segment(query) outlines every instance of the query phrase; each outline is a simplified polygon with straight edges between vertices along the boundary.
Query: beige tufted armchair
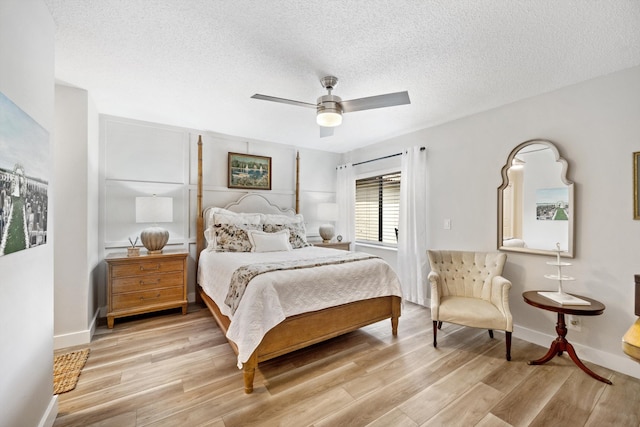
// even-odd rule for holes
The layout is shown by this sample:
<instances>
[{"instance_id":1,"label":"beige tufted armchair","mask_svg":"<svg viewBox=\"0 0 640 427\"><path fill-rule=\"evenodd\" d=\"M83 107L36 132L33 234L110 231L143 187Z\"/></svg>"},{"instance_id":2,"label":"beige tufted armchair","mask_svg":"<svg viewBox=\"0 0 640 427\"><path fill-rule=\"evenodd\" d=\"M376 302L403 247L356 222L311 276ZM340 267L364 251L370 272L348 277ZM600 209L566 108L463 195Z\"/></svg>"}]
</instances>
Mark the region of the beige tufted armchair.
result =
<instances>
[{"instance_id":1,"label":"beige tufted armchair","mask_svg":"<svg viewBox=\"0 0 640 427\"><path fill-rule=\"evenodd\" d=\"M512 316L509 309L509 293L511 282L501 276L506 260L506 254L502 253L468 252L462 251L437 251L429 250L428 254L431 270L428 276L431 287L431 314L433 322L433 346L437 347L437 330L441 328L443 321L465 326L488 329L491 338L493 338L493 329L505 331L506 341L506 359L510 360L511 337L513 328Z\"/></svg>"}]
</instances>

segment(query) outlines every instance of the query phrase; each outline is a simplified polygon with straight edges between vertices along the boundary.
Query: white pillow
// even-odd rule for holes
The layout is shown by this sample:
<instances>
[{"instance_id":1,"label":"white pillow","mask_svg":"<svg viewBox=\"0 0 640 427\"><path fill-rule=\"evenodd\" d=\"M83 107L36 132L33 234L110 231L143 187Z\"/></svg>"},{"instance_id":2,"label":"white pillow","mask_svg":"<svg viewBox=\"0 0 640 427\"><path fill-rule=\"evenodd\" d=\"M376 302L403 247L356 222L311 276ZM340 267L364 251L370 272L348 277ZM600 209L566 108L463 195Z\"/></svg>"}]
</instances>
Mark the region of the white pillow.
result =
<instances>
[{"instance_id":1,"label":"white pillow","mask_svg":"<svg viewBox=\"0 0 640 427\"><path fill-rule=\"evenodd\" d=\"M237 213L221 208L211 208L208 212L206 220L204 236L207 243L207 250L211 251L216 249L217 244L215 238L215 231L214 226L222 224L243 225L249 224L254 225L259 225L262 218L260 213Z\"/></svg>"},{"instance_id":2,"label":"white pillow","mask_svg":"<svg viewBox=\"0 0 640 427\"><path fill-rule=\"evenodd\" d=\"M205 219L205 229L206 229L213 225L213 221L214 215L218 213L229 214L235 214L231 211L227 210L223 208L213 207L214 208L210 208L207 212L207 215Z\"/></svg>"},{"instance_id":3,"label":"white pillow","mask_svg":"<svg viewBox=\"0 0 640 427\"><path fill-rule=\"evenodd\" d=\"M293 216L278 214L262 214L262 224L276 224L280 225L295 224L303 223L304 221L302 214L297 214Z\"/></svg>"},{"instance_id":4,"label":"white pillow","mask_svg":"<svg viewBox=\"0 0 640 427\"><path fill-rule=\"evenodd\" d=\"M285 251L291 251L292 249L289 239L290 234L289 230L284 230L274 233L268 233L257 230L246 230L252 247L251 252L262 252Z\"/></svg>"},{"instance_id":5,"label":"white pillow","mask_svg":"<svg viewBox=\"0 0 640 427\"><path fill-rule=\"evenodd\" d=\"M525 243L522 239L508 239L503 241L503 246L508 247L526 247Z\"/></svg>"},{"instance_id":6,"label":"white pillow","mask_svg":"<svg viewBox=\"0 0 640 427\"><path fill-rule=\"evenodd\" d=\"M216 248L215 232L212 226L211 228L207 228L204 232L205 239L207 243L206 250L210 252L210 251L214 251Z\"/></svg>"},{"instance_id":7,"label":"white pillow","mask_svg":"<svg viewBox=\"0 0 640 427\"><path fill-rule=\"evenodd\" d=\"M214 207L207 210L207 215L205 219L205 229L209 228L215 224L215 215L222 215L227 217L233 217L250 218L251 222L246 223L254 223L255 218L261 219L261 214L257 213L239 213L228 210L223 208ZM234 223L232 222L224 222L227 223Z\"/></svg>"},{"instance_id":8,"label":"white pillow","mask_svg":"<svg viewBox=\"0 0 640 427\"><path fill-rule=\"evenodd\" d=\"M250 214L246 213L230 214L216 213L213 217L213 221L212 225L226 224L241 225L249 224L256 225L260 224L261 218L261 214Z\"/></svg>"}]
</instances>

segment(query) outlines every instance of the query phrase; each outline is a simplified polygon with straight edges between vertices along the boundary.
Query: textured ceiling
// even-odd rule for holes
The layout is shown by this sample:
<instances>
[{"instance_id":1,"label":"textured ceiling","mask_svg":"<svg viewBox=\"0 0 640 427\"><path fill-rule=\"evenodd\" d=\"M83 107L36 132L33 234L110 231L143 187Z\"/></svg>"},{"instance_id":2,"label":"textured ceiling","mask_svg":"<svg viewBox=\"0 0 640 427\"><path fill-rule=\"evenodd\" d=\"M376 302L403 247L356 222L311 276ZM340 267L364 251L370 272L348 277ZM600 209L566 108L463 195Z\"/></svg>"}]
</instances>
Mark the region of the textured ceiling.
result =
<instances>
[{"instance_id":1,"label":"textured ceiling","mask_svg":"<svg viewBox=\"0 0 640 427\"><path fill-rule=\"evenodd\" d=\"M101 113L329 151L343 152L535 95L640 64L640 0L587 1L583 0L406 0L402 1L196 0L46 0L56 24L56 79L88 90ZM347 100L408 89L412 104L375 110L347 113L332 137L320 139L314 110L249 98L256 93L314 103L324 93L318 79L325 75L336 75L340 81L333 93Z\"/></svg>"}]
</instances>

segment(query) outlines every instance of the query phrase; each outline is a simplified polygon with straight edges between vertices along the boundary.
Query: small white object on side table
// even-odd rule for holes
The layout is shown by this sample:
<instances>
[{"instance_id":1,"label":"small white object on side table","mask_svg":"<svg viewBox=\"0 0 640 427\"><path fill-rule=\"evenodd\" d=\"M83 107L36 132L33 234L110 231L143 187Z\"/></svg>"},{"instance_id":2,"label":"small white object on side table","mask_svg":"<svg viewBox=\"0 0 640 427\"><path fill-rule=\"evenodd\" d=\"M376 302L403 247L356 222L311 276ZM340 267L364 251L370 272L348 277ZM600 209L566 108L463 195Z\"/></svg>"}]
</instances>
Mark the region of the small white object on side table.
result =
<instances>
[{"instance_id":1,"label":"small white object on side table","mask_svg":"<svg viewBox=\"0 0 640 427\"><path fill-rule=\"evenodd\" d=\"M567 276L562 274L562 267L566 266L570 266L573 264L566 262L562 262L560 259L560 243L556 243L557 251L557 261L550 261L545 264L550 265L557 266L557 274L550 274L544 275L545 278L558 281L559 286L557 292L546 292L540 291L537 293L562 305L591 305L588 301L581 299L569 294L565 293L562 286L562 281L574 281L575 277Z\"/></svg>"}]
</instances>

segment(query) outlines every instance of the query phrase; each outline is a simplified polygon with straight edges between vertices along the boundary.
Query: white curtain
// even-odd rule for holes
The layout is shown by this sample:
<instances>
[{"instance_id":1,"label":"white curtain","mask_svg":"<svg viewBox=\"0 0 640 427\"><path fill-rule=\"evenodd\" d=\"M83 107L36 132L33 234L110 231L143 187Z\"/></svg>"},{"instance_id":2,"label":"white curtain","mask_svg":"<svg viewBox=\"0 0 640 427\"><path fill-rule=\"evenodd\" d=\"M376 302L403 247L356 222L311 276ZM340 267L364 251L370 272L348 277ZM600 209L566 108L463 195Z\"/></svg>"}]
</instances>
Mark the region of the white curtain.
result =
<instances>
[{"instance_id":1,"label":"white curtain","mask_svg":"<svg viewBox=\"0 0 640 427\"><path fill-rule=\"evenodd\" d=\"M398 240L398 253L397 272L401 282L404 299L421 305L428 306L427 261L426 251L427 247L427 157L426 150L422 147L411 147L402 155L401 166L400 209Z\"/></svg>"},{"instance_id":2,"label":"white curtain","mask_svg":"<svg viewBox=\"0 0 640 427\"><path fill-rule=\"evenodd\" d=\"M343 241L355 242L355 176L354 169L352 164L338 166L337 173L336 201L338 205L338 220L336 226L336 235L343 235Z\"/></svg>"}]
</instances>

